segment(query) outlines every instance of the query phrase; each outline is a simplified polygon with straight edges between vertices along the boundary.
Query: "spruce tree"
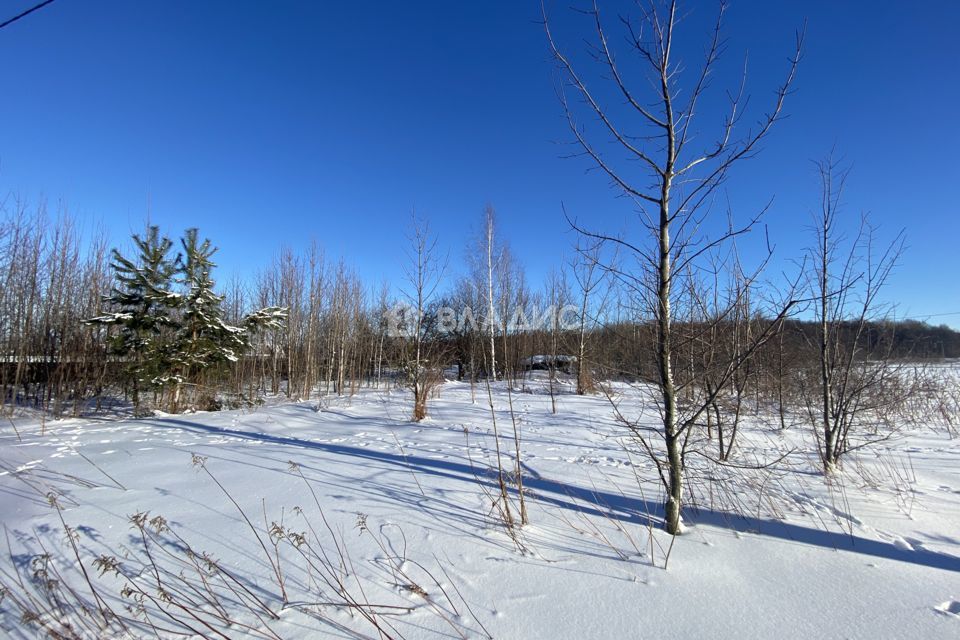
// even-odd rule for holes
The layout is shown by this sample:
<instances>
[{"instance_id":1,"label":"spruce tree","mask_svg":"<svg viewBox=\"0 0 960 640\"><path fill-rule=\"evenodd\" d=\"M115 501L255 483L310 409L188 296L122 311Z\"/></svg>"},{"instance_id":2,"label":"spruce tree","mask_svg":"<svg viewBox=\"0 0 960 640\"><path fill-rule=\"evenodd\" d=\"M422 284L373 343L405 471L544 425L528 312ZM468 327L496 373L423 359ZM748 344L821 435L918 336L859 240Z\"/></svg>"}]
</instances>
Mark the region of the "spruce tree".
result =
<instances>
[{"instance_id":1,"label":"spruce tree","mask_svg":"<svg viewBox=\"0 0 960 640\"><path fill-rule=\"evenodd\" d=\"M211 259L217 250L208 239L200 240L198 230L194 228L187 230L181 241L183 251L180 261L181 280L185 292L182 299L181 319L172 362L176 377L177 389L173 401L175 411L179 400L180 385L185 382L195 388L203 382L204 373L213 366L226 362L235 362L249 347L252 334L263 329L280 327L287 310L273 307L262 309L244 317L239 327L225 322L222 304L224 297L214 292L215 283L210 273L216 265Z\"/></svg>"},{"instance_id":2,"label":"spruce tree","mask_svg":"<svg viewBox=\"0 0 960 640\"><path fill-rule=\"evenodd\" d=\"M173 278L177 270L176 263L169 255L173 243L169 238L160 235L158 227L150 226L143 237L136 234L132 238L136 248L136 256L131 259L123 256L118 249L113 249L111 267L114 272L115 284L110 293L104 300L112 312L86 321L89 325L115 326L119 330L110 337L108 343L109 351L124 361L128 380L132 385L132 397L135 409L139 412L141 400L140 393L142 389L158 385L169 368L168 361L169 350L163 339L165 333L178 325L175 310L180 306L180 296L172 290Z\"/></svg>"},{"instance_id":3,"label":"spruce tree","mask_svg":"<svg viewBox=\"0 0 960 640\"><path fill-rule=\"evenodd\" d=\"M147 388L173 390L169 399L171 412L180 410L180 395L185 384L195 388L204 382L204 374L215 364L237 361L251 345L251 338L257 331L280 328L287 316L286 308L270 307L258 310L244 317L238 327L225 322L222 304L224 297L215 293L212 271L215 266L212 258L217 250L208 239L200 240L198 229L188 229L181 240L183 252L171 259L170 254L173 243L166 237L161 236L157 227L149 227L144 237L132 236L138 254L132 259L125 258L116 248L112 251L115 286L105 300L112 312L86 321L87 324L118 328L109 339L110 352L124 361L136 411L140 409L142 391Z\"/></svg>"},{"instance_id":4,"label":"spruce tree","mask_svg":"<svg viewBox=\"0 0 960 640\"><path fill-rule=\"evenodd\" d=\"M224 298L214 292L215 283L210 275L214 266L212 257L217 250L209 239L199 240L198 229L192 228L187 230L181 241L183 252L180 266L181 280L185 290L182 307L182 319L179 329L173 359L173 366L178 375L178 383L198 385L203 374L210 366L227 361L236 361L246 345L246 332L243 328L229 325L223 319L222 302ZM175 406L178 398L174 397Z\"/></svg>"}]
</instances>

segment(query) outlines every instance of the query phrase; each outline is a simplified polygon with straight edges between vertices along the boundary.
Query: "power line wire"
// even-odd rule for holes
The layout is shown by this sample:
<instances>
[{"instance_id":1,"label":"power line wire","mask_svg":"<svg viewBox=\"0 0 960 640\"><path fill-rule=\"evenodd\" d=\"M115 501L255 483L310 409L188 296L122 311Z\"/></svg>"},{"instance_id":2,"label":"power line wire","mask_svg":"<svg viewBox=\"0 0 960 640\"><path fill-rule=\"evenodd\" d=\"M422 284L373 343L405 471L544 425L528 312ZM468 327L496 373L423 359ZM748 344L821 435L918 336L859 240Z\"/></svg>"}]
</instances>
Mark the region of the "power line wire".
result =
<instances>
[{"instance_id":1,"label":"power line wire","mask_svg":"<svg viewBox=\"0 0 960 640\"><path fill-rule=\"evenodd\" d=\"M44 1L1 23L0 24L0 29L1 29L26 16L33 12L38 10L51 3L55 0L44 0Z\"/></svg>"}]
</instances>

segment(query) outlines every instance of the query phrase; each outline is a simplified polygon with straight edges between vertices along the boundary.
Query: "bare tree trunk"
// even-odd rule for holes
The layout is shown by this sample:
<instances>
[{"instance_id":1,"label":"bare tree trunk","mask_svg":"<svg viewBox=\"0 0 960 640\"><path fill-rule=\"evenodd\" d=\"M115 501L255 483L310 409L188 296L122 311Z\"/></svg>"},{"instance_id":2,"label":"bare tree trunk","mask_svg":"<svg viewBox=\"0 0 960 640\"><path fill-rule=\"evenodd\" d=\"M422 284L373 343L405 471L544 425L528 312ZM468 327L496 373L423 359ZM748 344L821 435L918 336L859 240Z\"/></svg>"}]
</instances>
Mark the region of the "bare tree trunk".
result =
<instances>
[{"instance_id":1,"label":"bare tree trunk","mask_svg":"<svg viewBox=\"0 0 960 640\"><path fill-rule=\"evenodd\" d=\"M658 302L657 325L657 341L658 367L663 406L663 421L667 456L669 463L669 478L668 495L665 506L665 531L674 535L681 533L681 507L683 499L683 458L681 450L682 443L677 430L677 400L671 361L672 356L671 281L670 212L669 208L675 150L674 145L674 135L671 127L668 131L667 163L661 189L659 235L659 251L657 296ZM662 83L665 103L670 110L670 97L667 88L666 67L663 68ZM672 122L672 114L667 120Z\"/></svg>"},{"instance_id":2,"label":"bare tree trunk","mask_svg":"<svg viewBox=\"0 0 960 640\"><path fill-rule=\"evenodd\" d=\"M493 252L494 248L494 214L492 206L488 206L485 211L486 231L486 259L487 279L486 284L488 315L486 320L489 330L490 360L490 370L489 375L496 379L497 375L495 339L495 330L496 326L494 300L494 280L493 276L494 264Z\"/></svg>"},{"instance_id":3,"label":"bare tree trunk","mask_svg":"<svg viewBox=\"0 0 960 640\"><path fill-rule=\"evenodd\" d=\"M820 314L820 334L819 338L822 403L823 448L822 457L825 472L828 474L832 472L836 454L836 434L831 417L831 409L833 404L830 358L829 309L829 259L830 255L829 244L832 214L826 209L822 218L820 256L819 292Z\"/></svg>"},{"instance_id":4,"label":"bare tree trunk","mask_svg":"<svg viewBox=\"0 0 960 640\"><path fill-rule=\"evenodd\" d=\"M642 266L636 275L605 263L604 268L629 281L636 291L649 295L655 328L656 380L662 412L662 431L666 459L654 452L645 435L637 433L660 471L661 481L667 490L665 528L672 535L680 532L684 482L685 436L714 398L687 404L680 418L678 391L672 363L674 345L671 290L675 275L684 273L695 259L752 228L759 215L739 230L732 227L715 239L705 240L695 232L708 213L700 208L710 201L734 164L749 156L779 118L797 67L803 37L797 36L797 47L786 80L777 91L775 103L756 128L741 139L731 134L741 116L739 109L742 92L730 94L730 110L715 147L689 153L694 114L722 48L721 27L725 5L721 5L706 56L689 87L680 86L683 64L672 60L673 35L677 20L677 3L672 0L663 4L651 3L642 9L639 26L625 16L620 18L629 52L636 55L646 72L638 76L653 83L656 99L652 102L636 92L650 90L643 81L634 87L625 80L636 76L632 66L628 75L620 65L615 40L607 37L597 3L587 13L592 19L596 33L589 45L589 58L603 68L602 77L608 84L602 92L594 93L566 54L556 45L544 7L545 32L553 54L567 82L560 93L569 129L583 153L640 210L643 229L657 240L653 250L618 236L588 230L570 221L575 230L594 240L630 252ZM604 138L603 146L592 143L583 124L579 122L565 92L569 86ZM624 101L635 120L620 126L621 110L606 110L601 103L608 98L606 89ZM672 188L676 178L684 185L674 206ZM723 387L739 360L731 363L717 387ZM637 165L647 173L641 177L634 175ZM684 95L676 113L673 101ZM649 135L637 135L636 130L646 127Z\"/></svg>"}]
</instances>

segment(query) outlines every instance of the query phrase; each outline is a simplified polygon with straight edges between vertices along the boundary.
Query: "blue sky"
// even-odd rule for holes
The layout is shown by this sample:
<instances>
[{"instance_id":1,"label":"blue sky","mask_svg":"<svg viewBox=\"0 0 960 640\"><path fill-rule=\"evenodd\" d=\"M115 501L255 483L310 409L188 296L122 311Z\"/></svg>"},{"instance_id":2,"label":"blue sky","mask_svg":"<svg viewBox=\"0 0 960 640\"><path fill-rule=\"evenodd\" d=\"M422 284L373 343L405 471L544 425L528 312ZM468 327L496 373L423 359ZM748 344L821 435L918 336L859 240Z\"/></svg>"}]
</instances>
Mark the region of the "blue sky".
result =
<instances>
[{"instance_id":1,"label":"blue sky","mask_svg":"<svg viewBox=\"0 0 960 640\"><path fill-rule=\"evenodd\" d=\"M429 218L456 269L486 202L496 206L503 232L535 284L574 240L560 207L598 227L618 230L632 213L585 160L564 158L568 138L537 2L283 2L59 0L0 31L0 193L62 202L84 221L102 223L117 244L142 226L147 214L171 234L194 225L220 245L221 275L253 275L283 244L300 249L316 238L331 256L343 256L370 282L399 277L403 235L412 209ZM807 20L806 52L787 113L756 159L741 165L723 193L744 214L775 196L767 221L782 266L801 253L818 195L813 163L834 147L853 166L846 200L851 221L866 210L888 238L904 227L909 247L886 295L906 317L960 312L960 288L954 261L960 226L958 206L960 127L957 123L960 3L936 0L915 8L892 2L773 2L734 0L727 16L728 54L713 83L716 94L735 83L745 50L749 50L751 105L758 115L783 71L795 30ZM695 62L716 2L688 2L680 56ZM549 11L566 46L576 52L589 24L565 2L549 2ZM0 19L31 6L36 0L0 1ZM960 314L930 317L931 322L960 326Z\"/></svg>"}]
</instances>

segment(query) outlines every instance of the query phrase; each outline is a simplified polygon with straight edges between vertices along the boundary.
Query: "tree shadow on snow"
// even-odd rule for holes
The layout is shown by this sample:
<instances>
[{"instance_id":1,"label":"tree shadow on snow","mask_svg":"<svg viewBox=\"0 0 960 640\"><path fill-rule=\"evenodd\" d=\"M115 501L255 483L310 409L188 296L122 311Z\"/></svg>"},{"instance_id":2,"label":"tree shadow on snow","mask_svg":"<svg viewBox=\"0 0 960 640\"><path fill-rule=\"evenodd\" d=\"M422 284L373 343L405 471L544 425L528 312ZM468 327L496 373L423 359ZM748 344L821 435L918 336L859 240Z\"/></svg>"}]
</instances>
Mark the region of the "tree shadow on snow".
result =
<instances>
[{"instance_id":1,"label":"tree shadow on snow","mask_svg":"<svg viewBox=\"0 0 960 640\"><path fill-rule=\"evenodd\" d=\"M768 518L747 517L711 509L697 508L686 511L686 523L704 525L802 544L816 546L955 572L960 572L960 557L919 548L911 548L840 532L836 532ZM321 451L340 456L376 462L414 472L461 481L484 482L496 492L495 478L483 476L487 469L482 465L472 465L448 459L436 459L413 455L403 455L364 448L212 426L174 418L150 419L152 425L203 432L292 448ZM663 520L663 506L616 493L578 486L535 476L524 476L524 486L541 502L584 513L646 526L652 521L658 524Z\"/></svg>"}]
</instances>

